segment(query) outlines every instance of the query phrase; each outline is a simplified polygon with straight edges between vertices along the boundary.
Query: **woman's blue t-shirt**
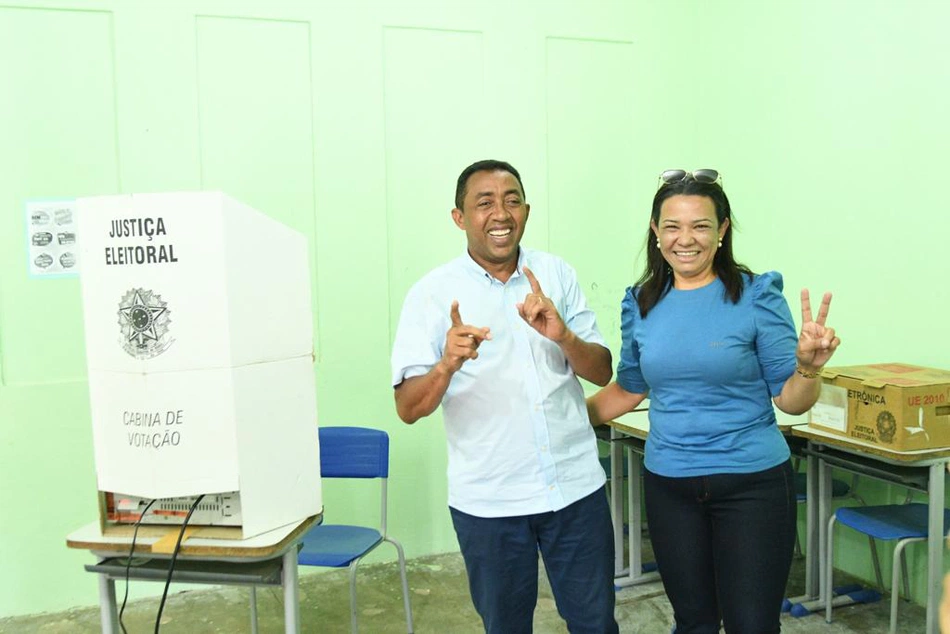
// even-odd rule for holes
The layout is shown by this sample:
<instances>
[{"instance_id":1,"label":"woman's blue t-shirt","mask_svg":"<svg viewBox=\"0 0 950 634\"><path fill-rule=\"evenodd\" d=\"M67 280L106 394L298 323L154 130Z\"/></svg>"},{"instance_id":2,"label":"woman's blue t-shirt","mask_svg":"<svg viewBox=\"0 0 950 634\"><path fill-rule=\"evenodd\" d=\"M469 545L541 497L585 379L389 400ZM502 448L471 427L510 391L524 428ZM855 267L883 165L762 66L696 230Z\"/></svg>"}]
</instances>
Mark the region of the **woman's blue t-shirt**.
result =
<instances>
[{"instance_id":1,"label":"woman's blue t-shirt","mask_svg":"<svg viewBox=\"0 0 950 634\"><path fill-rule=\"evenodd\" d=\"M626 390L633 393L650 392L650 430L646 445L646 467L653 472L670 478L725 473L751 473L773 467L790 457L788 446L777 426L771 398L779 394L796 367L797 334L788 305L782 293L783 283L780 273L770 272L745 279L744 293L736 305L724 295L725 287L718 278L707 286L690 290L671 289L643 319L635 299L636 288L628 288L622 303L622 346L616 381Z\"/></svg>"}]
</instances>

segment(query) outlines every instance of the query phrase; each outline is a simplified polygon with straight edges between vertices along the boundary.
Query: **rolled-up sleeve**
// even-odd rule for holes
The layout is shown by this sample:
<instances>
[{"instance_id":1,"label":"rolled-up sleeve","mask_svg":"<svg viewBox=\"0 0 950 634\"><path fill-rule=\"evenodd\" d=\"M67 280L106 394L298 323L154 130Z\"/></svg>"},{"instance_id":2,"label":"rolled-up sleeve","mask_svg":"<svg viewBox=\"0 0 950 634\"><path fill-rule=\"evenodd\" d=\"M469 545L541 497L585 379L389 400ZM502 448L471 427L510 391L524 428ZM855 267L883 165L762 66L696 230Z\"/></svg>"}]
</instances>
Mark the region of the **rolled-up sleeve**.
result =
<instances>
[{"instance_id":1,"label":"rolled-up sleeve","mask_svg":"<svg viewBox=\"0 0 950 634\"><path fill-rule=\"evenodd\" d=\"M422 292L415 286L407 295L402 308L391 357L392 385L397 386L406 379L427 374L441 358L447 329L449 306L443 308L443 317L430 296Z\"/></svg>"}]
</instances>

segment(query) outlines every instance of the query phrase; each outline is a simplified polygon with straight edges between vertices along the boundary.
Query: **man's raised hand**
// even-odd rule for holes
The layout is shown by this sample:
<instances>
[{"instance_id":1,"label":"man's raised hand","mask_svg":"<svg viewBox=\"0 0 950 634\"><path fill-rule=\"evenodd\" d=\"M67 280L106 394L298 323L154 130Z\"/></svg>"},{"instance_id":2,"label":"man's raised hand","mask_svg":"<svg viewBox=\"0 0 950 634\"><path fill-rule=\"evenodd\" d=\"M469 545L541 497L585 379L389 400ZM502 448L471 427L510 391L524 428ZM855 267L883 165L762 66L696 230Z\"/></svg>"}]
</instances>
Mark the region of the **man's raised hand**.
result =
<instances>
[{"instance_id":1,"label":"man's raised hand","mask_svg":"<svg viewBox=\"0 0 950 634\"><path fill-rule=\"evenodd\" d=\"M478 355L477 349L484 340L492 338L488 327L481 328L464 324L460 314L458 301L453 301L450 310L451 325L446 334L444 351L440 363L451 373L457 372L468 359L476 359Z\"/></svg>"},{"instance_id":2,"label":"man's raised hand","mask_svg":"<svg viewBox=\"0 0 950 634\"><path fill-rule=\"evenodd\" d=\"M520 316L539 333L557 343L563 341L568 334L568 330L551 299L544 294L540 284L530 269L525 265L523 271L529 282L532 292L527 294L523 302L516 304Z\"/></svg>"}]
</instances>

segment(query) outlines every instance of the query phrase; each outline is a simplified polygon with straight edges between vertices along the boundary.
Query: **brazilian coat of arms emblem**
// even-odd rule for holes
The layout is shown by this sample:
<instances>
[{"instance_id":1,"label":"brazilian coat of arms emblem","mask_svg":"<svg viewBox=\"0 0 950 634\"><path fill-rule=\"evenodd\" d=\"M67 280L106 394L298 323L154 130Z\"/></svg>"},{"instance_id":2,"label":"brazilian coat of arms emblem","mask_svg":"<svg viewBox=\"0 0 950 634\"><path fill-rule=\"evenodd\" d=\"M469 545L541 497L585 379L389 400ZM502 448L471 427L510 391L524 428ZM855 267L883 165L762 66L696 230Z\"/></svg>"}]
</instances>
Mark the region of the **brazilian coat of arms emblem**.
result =
<instances>
[{"instance_id":1,"label":"brazilian coat of arms emblem","mask_svg":"<svg viewBox=\"0 0 950 634\"><path fill-rule=\"evenodd\" d=\"M133 288L124 294L119 304L118 318L121 334L121 344L126 353L137 359L143 360L153 358L163 353L174 342L169 333L171 321L168 305L156 292L142 288Z\"/></svg>"}]
</instances>

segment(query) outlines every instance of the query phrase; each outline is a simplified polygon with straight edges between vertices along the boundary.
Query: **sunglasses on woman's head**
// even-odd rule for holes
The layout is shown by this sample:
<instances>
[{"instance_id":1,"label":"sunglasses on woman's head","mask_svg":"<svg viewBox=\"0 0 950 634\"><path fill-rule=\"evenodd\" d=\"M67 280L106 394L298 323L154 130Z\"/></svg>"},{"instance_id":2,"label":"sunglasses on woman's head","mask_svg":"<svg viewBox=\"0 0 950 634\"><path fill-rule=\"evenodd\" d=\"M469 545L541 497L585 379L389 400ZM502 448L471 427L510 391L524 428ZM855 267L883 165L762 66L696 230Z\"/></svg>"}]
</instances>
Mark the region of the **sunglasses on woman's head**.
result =
<instances>
[{"instance_id":1,"label":"sunglasses on woman's head","mask_svg":"<svg viewBox=\"0 0 950 634\"><path fill-rule=\"evenodd\" d=\"M700 183L713 184L718 183L722 187L722 178L718 171L713 169L699 169L692 172L680 169L670 169L662 172L659 177L660 185L667 184L674 184L689 179L693 180Z\"/></svg>"}]
</instances>

